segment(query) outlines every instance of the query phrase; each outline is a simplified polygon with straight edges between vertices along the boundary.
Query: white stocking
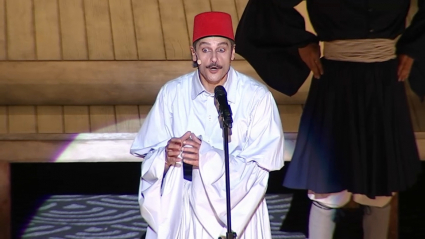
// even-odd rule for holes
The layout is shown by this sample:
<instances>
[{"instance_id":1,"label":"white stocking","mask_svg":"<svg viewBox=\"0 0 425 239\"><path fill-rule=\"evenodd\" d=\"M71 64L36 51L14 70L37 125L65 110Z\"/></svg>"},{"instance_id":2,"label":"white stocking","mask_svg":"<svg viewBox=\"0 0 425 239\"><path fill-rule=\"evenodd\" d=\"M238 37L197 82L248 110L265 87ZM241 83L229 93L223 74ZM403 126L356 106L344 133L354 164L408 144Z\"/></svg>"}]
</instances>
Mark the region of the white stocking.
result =
<instances>
[{"instance_id":1,"label":"white stocking","mask_svg":"<svg viewBox=\"0 0 425 239\"><path fill-rule=\"evenodd\" d=\"M330 208L323 205L317 202L313 202L311 206L309 220L309 239L332 239L335 227L334 217L337 209Z\"/></svg>"}]
</instances>

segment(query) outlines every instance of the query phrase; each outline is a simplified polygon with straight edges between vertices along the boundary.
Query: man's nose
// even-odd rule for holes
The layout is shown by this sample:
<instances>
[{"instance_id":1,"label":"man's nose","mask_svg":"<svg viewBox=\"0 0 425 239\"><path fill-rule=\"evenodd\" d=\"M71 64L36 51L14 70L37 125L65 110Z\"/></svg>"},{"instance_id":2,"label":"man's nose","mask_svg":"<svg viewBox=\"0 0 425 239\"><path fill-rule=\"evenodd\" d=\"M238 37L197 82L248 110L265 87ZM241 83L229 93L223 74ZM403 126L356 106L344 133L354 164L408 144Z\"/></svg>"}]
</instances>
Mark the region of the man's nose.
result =
<instances>
[{"instance_id":1,"label":"man's nose","mask_svg":"<svg viewBox=\"0 0 425 239\"><path fill-rule=\"evenodd\" d=\"M217 62L217 53L214 51L213 50L211 57L211 61L213 62Z\"/></svg>"}]
</instances>

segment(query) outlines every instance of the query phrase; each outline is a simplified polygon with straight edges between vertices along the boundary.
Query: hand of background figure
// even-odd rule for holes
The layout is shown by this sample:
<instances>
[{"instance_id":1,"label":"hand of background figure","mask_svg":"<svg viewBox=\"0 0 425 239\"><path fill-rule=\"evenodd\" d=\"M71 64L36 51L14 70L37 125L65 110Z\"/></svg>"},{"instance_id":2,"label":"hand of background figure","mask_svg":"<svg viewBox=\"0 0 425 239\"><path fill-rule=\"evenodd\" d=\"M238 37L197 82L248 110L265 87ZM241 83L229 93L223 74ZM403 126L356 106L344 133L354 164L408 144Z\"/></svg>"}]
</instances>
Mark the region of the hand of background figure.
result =
<instances>
[{"instance_id":1,"label":"hand of background figure","mask_svg":"<svg viewBox=\"0 0 425 239\"><path fill-rule=\"evenodd\" d=\"M199 166L199 150L202 142L201 141L196 135L192 133L190 137L183 142L183 152L182 154L183 162L197 167Z\"/></svg>"},{"instance_id":2,"label":"hand of background figure","mask_svg":"<svg viewBox=\"0 0 425 239\"><path fill-rule=\"evenodd\" d=\"M191 134L190 130L182 136L178 138L177 137L171 138L168 142L166 147L165 148L165 157L166 155L165 164L165 169L168 170L169 166L173 165L177 162L181 162L181 159L178 157L182 151L183 143L185 140L189 139L191 135Z\"/></svg>"},{"instance_id":3,"label":"hand of background figure","mask_svg":"<svg viewBox=\"0 0 425 239\"><path fill-rule=\"evenodd\" d=\"M411 70L412 64L413 66L414 59L406 55L402 54L397 58L399 59L398 70L398 80L401 81L405 81L409 76Z\"/></svg>"},{"instance_id":4,"label":"hand of background figure","mask_svg":"<svg viewBox=\"0 0 425 239\"><path fill-rule=\"evenodd\" d=\"M315 43L311 43L306 46L298 49L299 54L302 60L303 60L313 73L313 74L316 79L320 79L320 76L324 73L320 58L321 53L320 52L320 48L319 44Z\"/></svg>"}]
</instances>

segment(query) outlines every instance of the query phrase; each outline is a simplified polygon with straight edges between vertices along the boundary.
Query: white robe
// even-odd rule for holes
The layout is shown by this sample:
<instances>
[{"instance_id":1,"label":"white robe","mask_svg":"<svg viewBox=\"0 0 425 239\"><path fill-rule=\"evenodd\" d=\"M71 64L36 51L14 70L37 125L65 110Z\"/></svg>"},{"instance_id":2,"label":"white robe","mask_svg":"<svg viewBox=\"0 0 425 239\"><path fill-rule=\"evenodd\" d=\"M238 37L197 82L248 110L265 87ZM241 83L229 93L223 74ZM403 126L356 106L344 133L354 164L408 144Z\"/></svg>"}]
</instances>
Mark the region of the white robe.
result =
<instances>
[{"instance_id":1,"label":"white robe","mask_svg":"<svg viewBox=\"0 0 425 239\"><path fill-rule=\"evenodd\" d=\"M142 216L148 224L147 238L194 239L215 239L226 234L227 230L226 195L222 130L218 121L218 115L214 102L214 95L206 92L199 80L198 72L195 71L167 83L162 87L152 108L131 147L132 154L143 158L139 195L139 200ZM230 165L231 215L232 229L240 239L266 239L271 238L269 215L264 197L267 187L269 171L278 170L283 167L283 133L279 113L272 95L264 85L230 68L225 87L229 104L233 113L233 123L231 141L229 145ZM165 146L171 137L180 137L188 130L203 138L200 150L199 169L193 169L192 181L188 181L183 178L183 167L179 165L171 166L164 176L165 154Z\"/></svg>"}]
</instances>

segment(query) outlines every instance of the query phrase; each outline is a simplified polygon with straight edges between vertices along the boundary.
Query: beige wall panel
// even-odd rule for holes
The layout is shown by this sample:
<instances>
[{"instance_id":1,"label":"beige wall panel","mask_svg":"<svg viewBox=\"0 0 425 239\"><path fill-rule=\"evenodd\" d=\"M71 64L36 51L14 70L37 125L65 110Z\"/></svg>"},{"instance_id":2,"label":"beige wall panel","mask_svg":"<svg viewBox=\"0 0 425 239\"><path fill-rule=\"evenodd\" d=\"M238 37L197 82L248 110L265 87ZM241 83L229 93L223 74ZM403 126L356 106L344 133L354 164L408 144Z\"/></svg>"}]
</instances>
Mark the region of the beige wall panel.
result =
<instances>
[{"instance_id":1,"label":"beige wall panel","mask_svg":"<svg viewBox=\"0 0 425 239\"><path fill-rule=\"evenodd\" d=\"M166 82L187 73L194 71L190 61L69 61L65 62L61 61L35 61L25 62L0 62L0 105L120 105L153 104L160 89ZM300 92L291 97L286 96L274 90L270 90L278 104L304 104L307 92ZM236 70L253 77L261 82L257 74L246 61L234 61L232 64Z\"/></svg>"},{"instance_id":2,"label":"beige wall panel","mask_svg":"<svg viewBox=\"0 0 425 239\"><path fill-rule=\"evenodd\" d=\"M425 132L425 103L421 102L418 96L409 90L411 92L407 95L408 97L410 102L410 107L411 113L413 110L414 117L413 121L416 120L417 126L419 128L415 129L413 129L417 132Z\"/></svg>"},{"instance_id":3,"label":"beige wall panel","mask_svg":"<svg viewBox=\"0 0 425 239\"><path fill-rule=\"evenodd\" d=\"M176 60L191 59L189 46L190 48L187 25L186 24L186 17L183 5L183 1L169 0L159 0L160 12L165 44L166 54L168 60Z\"/></svg>"},{"instance_id":4,"label":"beige wall panel","mask_svg":"<svg viewBox=\"0 0 425 239\"><path fill-rule=\"evenodd\" d=\"M139 116L139 111L137 105L116 105L115 108L117 124L117 132L122 133L133 133L138 132L141 126Z\"/></svg>"},{"instance_id":5,"label":"beige wall panel","mask_svg":"<svg viewBox=\"0 0 425 239\"><path fill-rule=\"evenodd\" d=\"M411 92L410 88L406 87L406 91L407 101L409 106L409 110L412 123L413 129L413 131L417 132L420 131L420 127L419 125L418 118L415 111L415 106L413 102L413 96L414 98L413 92Z\"/></svg>"},{"instance_id":6,"label":"beige wall panel","mask_svg":"<svg viewBox=\"0 0 425 239\"><path fill-rule=\"evenodd\" d=\"M8 122L7 117L8 119L7 107L5 106L0 106L0 134L4 134L8 132Z\"/></svg>"},{"instance_id":7,"label":"beige wall panel","mask_svg":"<svg viewBox=\"0 0 425 239\"><path fill-rule=\"evenodd\" d=\"M0 238L7 239L11 238L11 234L10 230L11 224L11 193L10 170L10 166L9 162L4 161L0 161Z\"/></svg>"},{"instance_id":8,"label":"beige wall panel","mask_svg":"<svg viewBox=\"0 0 425 239\"><path fill-rule=\"evenodd\" d=\"M131 0L109 0L110 6L112 27L113 39L115 54L115 60L134 60L138 59L137 52L135 32L131 2Z\"/></svg>"},{"instance_id":9,"label":"beige wall panel","mask_svg":"<svg viewBox=\"0 0 425 239\"><path fill-rule=\"evenodd\" d=\"M142 126L148 114L152 107L152 105L140 105L139 108L139 116L141 124Z\"/></svg>"},{"instance_id":10,"label":"beige wall panel","mask_svg":"<svg viewBox=\"0 0 425 239\"><path fill-rule=\"evenodd\" d=\"M278 105L279 112L284 132L298 132L300 122L300 118L302 113L302 106L300 105Z\"/></svg>"},{"instance_id":11,"label":"beige wall panel","mask_svg":"<svg viewBox=\"0 0 425 239\"><path fill-rule=\"evenodd\" d=\"M86 24L87 30L88 44L89 60L114 60L114 53L112 37L112 33L110 15L110 9L108 0L84 0Z\"/></svg>"},{"instance_id":12,"label":"beige wall panel","mask_svg":"<svg viewBox=\"0 0 425 239\"><path fill-rule=\"evenodd\" d=\"M90 120L91 132L96 133L113 133L117 132L116 127L116 123L114 106L90 106Z\"/></svg>"},{"instance_id":13,"label":"beige wall panel","mask_svg":"<svg viewBox=\"0 0 425 239\"><path fill-rule=\"evenodd\" d=\"M9 126L9 133L36 133L37 131L36 126L36 122L35 107L33 106L9 106L8 108L9 120L8 118Z\"/></svg>"},{"instance_id":14,"label":"beige wall panel","mask_svg":"<svg viewBox=\"0 0 425 239\"><path fill-rule=\"evenodd\" d=\"M33 0L6 0L7 27L8 57L9 60L32 60L36 59L35 47L34 24L33 17L34 19L33 10Z\"/></svg>"},{"instance_id":15,"label":"beige wall panel","mask_svg":"<svg viewBox=\"0 0 425 239\"><path fill-rule=\"evenodd\" d=\"M37 115L38 129L38 133L64 133L64 127L63 110L62 106L37 106Z\"/></svg>"},{"instance_id":16,"label":"beige wall panel","mask_svg":"<svg viewBox=\"0 0 425 239\"><path fill-rule=\"evenodd\" d=\"M83 0L59 0L60 21L61 27L62 53L63 60L87 60L88 58L87 40L86 31Z\"/></svg>"},{"instance_id":17,"label":"beige wall panel","mask_svg":"<svg viewBox=\"0 0 425 239\"><path fill-rule=\"evenodd\" d=\"M89 107L85 106L64 106L64 121L65 133L85 133L90 132Z\"/></svg>"},{"instance_id":18,"label":"beige wall panel","mask_svg":"<svg viewBox=\"0 0 425 239\"><path fill-rule=\"evenodd\" d=\"M140 162L141 158L136 157L130 154L129 151L134 138L126 140L109 140L105 139L93 140L79 140L81 134L79 135L73 135L74 139L68 141L52 140L42 140L4 141L0 141L0 150L3 154L0 154L0 162L4 161L21 162L43 162L50 163L73 162L79 162L83 163L92 162ZM48 238L39 237L44 239Z\"/></svg>"},{"instance_id":19,"label":"beige wall panel","mask_svg":"<svg viewBox=\"0 0 425 239\"><path fill-rule=\"evenodd\" d=\"M236 7L239 20L242 17L244 10L248 2L248 0L235 0Z\"/></svg>"},{"instance_id":20,"label":"beige wall panel","mask_svg":"<svg viewBox=\"0 0 425 239\"><path fill-rule=\"evenodd\" d=\"M209 0L183 0L184 2L185 11L187 23L187 27L189 32L189 37L190 43L192 43L193 35L193 31L194 17L198 14L202 12L212 11L211 10L211 5Z\"/></svg>"},{"instance_id":21,"label":"beige wall panel","mask_svg":"<svg viewBox=\"0 0 425 239\"><path fill-rule=\"evenodd\" d=\"M417 133L417 132L415 133L416 137L416 141L418 149L420 159L423 161L425 161L425 132L421 132Z\"/></svg>"},{"instance_id":22,"label":"beige wall panel","mask_svg":"<svg viewBox=\"0 0 425 239\"><path fill-rule=\"evenodd\" d=\"M419 132L425 132L425 105L424 103L420 103L418 99L416 100L417 104L415 108L416 112L417 110L417 114L419 125L420 127Z\"/></svg>"},{"instance_id":23,"label":"beige wall panel","mask_svg":"<svg viewBox=\"0 0 425 239\"><path fill-rule=\"evenodd\" d=\"M279 92L269 87L268 88L271 92L277 104L297 104L299 105L304 104L308 93L308 88L306 86L307 90L307 91L304 91L300 89L297 93L290 97ZM234 61L233 60L232 65L235 69L236 70L253 78L266 85L261 79L255 71L248 62L244 61ZM307 84L306 82L304 85Z\"/></svg>"},{"instance_id":24,"label":"beige wall panel","mask_svg":"<svg viewBox=\"0 0 425 239\"><path fill-rule=\"evenodd\" d=\"M235 32L239 21L238 22L238 18L239 20L236 8L236 5L234 0L209 0L211 1L212 11L220 11L225 12L231 15L232 18L233 28Z\"/></svg>"},{"instance_id":25,"label":"beige wall panel","mask_svg":"<svg viewBox=\"0 0 425 239\"><path fill-rule=\"evenodd\" d=\"M89 133L87 134L44 134L40 135L36 134L22 135L0 135L0 161L21 162L109 162L114 161L116 162L137 161L141 160L129 154L129 150L134 139L138 133L101 133L97 134ZM291 160L295 144L296 137L296 133L285 133L285 147L284 160L287 161ZM420 133L416 133L416 143L417 143L421 160L425 161L425 137L424 132Z\"/></svg>"},{"instance_id":26,"label":"beige wall panel","mask_svg":"<svg viewBox=\"0 0 425 239\"><path fill-rule=\"evenodd\" d=\"M158 0L132 0L133 13L134 17L136 36L137 40L138 54L140 60L165 60L166 58L164 41Z\"/></svg>"},{"instance_id":27,"label":"beige wall panel","mask_svg":"<svg viewBox=\"0 0 425 239\"><path fill-rule=\"evenodd\" d=\"M59 23L59 19L58 12L59 14L58 4L57 0L34 0L35 27L36 39L37 60L61 60L61 53Z\"/></svg>"},{"instance_id":28,"label":"beige wall panel","mask_svg":"<svg viewBox=\"0 0 425 239\"><path fill-rule=\"evenodd\" d=\"M6 32L6 14L5 9L6 5L5 4L5 0L0 0L0 60L6 60L7 58L7 51Z\"/></svg>"}]
</instances>

